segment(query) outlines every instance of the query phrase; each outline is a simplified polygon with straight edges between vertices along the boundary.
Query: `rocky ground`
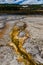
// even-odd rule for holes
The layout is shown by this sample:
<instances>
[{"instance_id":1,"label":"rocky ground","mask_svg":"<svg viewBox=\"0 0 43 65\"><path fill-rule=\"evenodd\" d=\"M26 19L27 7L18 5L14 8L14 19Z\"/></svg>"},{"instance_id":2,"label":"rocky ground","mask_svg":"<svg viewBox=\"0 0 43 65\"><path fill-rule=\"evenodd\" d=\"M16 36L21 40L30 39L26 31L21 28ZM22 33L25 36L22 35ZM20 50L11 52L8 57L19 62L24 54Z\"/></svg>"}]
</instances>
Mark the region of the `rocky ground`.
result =
<instances>
[{"instance_id":1,"label":"rocky ground","mask_svg":"<svg viewBox=\"0 0 43 65\"><path fill-rule=\"evenodd\" d=\"M22 22L26 22L27 24L27 29L28 29L30 34L30 38L27 40L23 46L25 49L26 47L27 52L32 54L34 59L35 59L35 61L43 64L43 16L39 15L41 16L37 15L32 16L34 15L31 16L31 15L26 16L24 15L19 16L21 15L4 15L6 16L2 15L4 16L0 16L0 21L4 21L5 23L5 27L2 29L0 29L0 65L24 65L24 64L17 61L17 57L14 51L10 46L6 46L7 44L11 42L11 40L9 34L12 29L14 25L14 23L19 21Z\"/></svg>"}]
</instances>

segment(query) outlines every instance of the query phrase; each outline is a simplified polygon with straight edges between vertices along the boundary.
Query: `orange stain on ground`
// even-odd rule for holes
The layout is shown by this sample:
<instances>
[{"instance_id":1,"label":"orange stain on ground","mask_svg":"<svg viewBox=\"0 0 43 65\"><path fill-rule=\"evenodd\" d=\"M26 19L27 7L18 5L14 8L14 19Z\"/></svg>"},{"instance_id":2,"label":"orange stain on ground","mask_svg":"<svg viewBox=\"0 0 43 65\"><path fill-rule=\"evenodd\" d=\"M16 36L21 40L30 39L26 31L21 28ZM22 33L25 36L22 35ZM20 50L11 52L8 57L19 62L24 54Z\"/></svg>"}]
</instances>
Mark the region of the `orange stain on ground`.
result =
<instances>
[{"instance_id":1,"label":"orange stain on ground","mask_svg":"<svg viewBox=\"0 0 43 65\"><path fill-rule=\"evenodd\" d=\"M7 23L4 28L0 31L0 40L6 32L6 31L9 27L9 25Z\"/></svg>"}]
</instances>

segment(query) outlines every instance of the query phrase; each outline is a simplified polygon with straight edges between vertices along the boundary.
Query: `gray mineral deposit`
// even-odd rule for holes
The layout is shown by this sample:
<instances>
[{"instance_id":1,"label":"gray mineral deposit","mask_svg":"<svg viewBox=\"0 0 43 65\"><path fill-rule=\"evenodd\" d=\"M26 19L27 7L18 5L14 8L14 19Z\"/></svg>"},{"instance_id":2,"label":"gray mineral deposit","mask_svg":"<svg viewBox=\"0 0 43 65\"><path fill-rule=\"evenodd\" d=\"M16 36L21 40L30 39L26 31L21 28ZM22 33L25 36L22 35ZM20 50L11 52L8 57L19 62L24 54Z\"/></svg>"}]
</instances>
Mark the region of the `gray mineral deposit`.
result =
<instances>
[{"instance_id":1,"label":"gray mineral deposit","mask_svg":"<svg viewBox=\"0 0 43 65\"><path fill-rule=\"evenodd\" d=\"M22 22L26 22L27 25L27 28L30 34L30 38L29 38L25 41L25 43L24 43L23 48L25 48L26 49L27 53L30 53L33 57L34 60L35 60L37 63L42 63L43 64L43 16L39 16L37 15L35 16L35 15L32 15L32 16L24 16L24 15L22 15L20 16L20 15L7 15L5 16L3 15L3 16L0 16L0 20L3 21L5 20L6 21L5 27L3 29L0 29L0 65L24 65L24 63L23 62L21 63L17 61L17 56L14 50L13 49L12 47L6 45L9 44L11 42L10 33L14 25L15 25L15 22L20 22L20 25L23 25L23 23ZM24 36L25 34L24 32L22 32L19 34L19 37L21 37ZM19 26L19 24L17 24ZM4 17L4 20L3 20ZM0 24L1 25L1 24ZM1 27L1 26L0 26ZM4 31L4 32L3 32Z\"/></svg>"}]
</instances>

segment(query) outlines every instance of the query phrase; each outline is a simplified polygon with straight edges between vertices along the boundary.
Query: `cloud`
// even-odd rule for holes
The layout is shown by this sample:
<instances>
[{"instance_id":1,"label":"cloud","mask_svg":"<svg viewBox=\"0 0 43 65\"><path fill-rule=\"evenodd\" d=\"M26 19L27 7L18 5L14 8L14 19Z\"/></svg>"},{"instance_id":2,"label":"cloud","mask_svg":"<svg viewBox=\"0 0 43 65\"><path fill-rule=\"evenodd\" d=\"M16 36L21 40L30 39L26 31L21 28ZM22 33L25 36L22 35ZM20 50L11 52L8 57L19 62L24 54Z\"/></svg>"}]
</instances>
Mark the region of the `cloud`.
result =
<instances>
[{"instance_id":1,"label":"cloud","mask_svg":"<svg viewBox=\"0 0 43 65\"><path fill-rule=\"evenodd\" d=\"M0 0L0 3L9 3L20 4L43 4L43 0Z\"/></svg>"}]
</instances>

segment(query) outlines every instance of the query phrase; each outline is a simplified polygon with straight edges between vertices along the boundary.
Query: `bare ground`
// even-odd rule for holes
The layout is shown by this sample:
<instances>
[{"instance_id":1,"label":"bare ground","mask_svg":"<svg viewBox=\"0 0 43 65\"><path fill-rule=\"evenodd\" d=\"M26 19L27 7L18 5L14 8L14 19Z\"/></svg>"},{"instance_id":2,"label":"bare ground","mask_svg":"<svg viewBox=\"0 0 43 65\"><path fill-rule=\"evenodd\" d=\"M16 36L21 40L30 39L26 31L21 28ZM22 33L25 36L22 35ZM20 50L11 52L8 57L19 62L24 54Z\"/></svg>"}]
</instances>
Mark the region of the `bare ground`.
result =
<instances>
[{"instance_id":1,"label":"bare ground","mask_svg":"<svg viewBox=\"0 0 43 65\"><path fill-rule=\"evenodd\" d=\"M43 63L43 16L40 15L39 17L37 14L36 16L24 16L23 14L21 17L20 15L6 15L6 16L0 16L0 20L5 21L6 22L6 25L4 29L0 29L0 45L2 45L2 46L0 46L0 65L25 65L23 63L21 63L16 60L17 58L16 54L15 53L14 50L11 48L12 47L6 46L9 43L11 42L10 36L9 36L10 31L12 30L12 28L13 27L15 22L21 21L20 22L26 22L28 26L27 28L29 30L30 33L30 39L25 42L25 44L22 46L27 49L26 49L28 53L31 53L33 55L33 58L35 59L35 61L40 62L40 63ZM3 18L5 19L3 20ZM3 32L4 31L4 32ZM3 33L2 33L3 32Z\"/></svg>"}]
</instances>

